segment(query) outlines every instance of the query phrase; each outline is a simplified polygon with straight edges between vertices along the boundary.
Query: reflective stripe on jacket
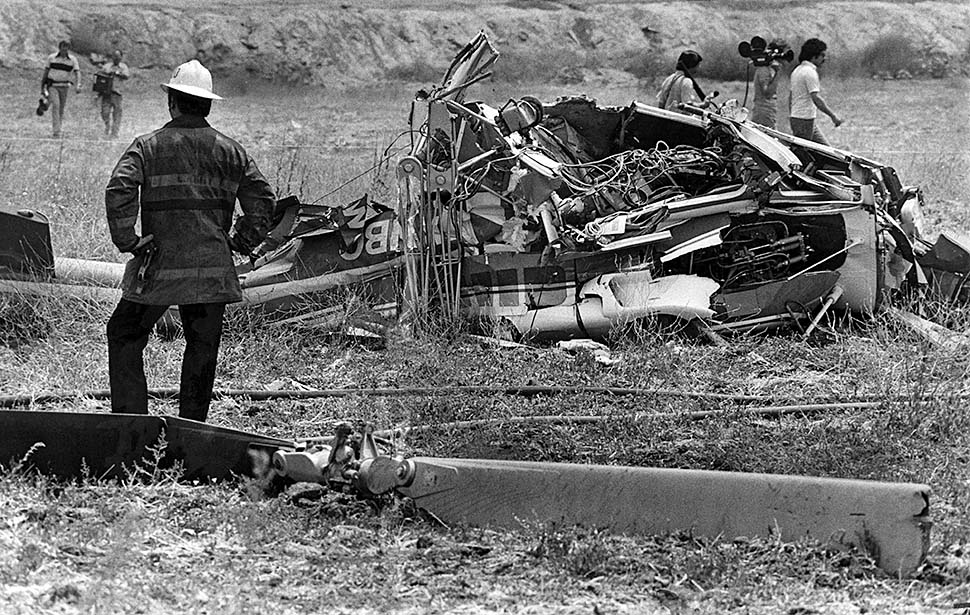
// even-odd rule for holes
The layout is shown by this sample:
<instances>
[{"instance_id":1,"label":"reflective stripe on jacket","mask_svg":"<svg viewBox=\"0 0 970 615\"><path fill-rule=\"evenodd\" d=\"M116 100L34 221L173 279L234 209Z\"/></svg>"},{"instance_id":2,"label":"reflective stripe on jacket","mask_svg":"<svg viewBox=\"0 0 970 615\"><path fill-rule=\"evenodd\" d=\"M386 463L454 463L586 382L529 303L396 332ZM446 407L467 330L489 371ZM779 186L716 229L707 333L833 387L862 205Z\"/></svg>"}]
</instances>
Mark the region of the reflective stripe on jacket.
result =
<instances>
[{"instance_id":1,"label":"reflective stripe on jacket","mask_svg":"<svg viewBox=\"0 0 970 615\"><path fill-rule=\"evenodd\" d=\"M123 298L133 302L154 305L174 305L241 301L242 295L231 254L229 234L237 198L242 210L232 230L234 246L248 252L257 246L268 231L275 200L272 189L241 145L210 127L203 117L182 115L156 131L136 138L117 163L106 189L105 199L108 222L113 242L121 250L129 249L137 240L135 225L140 209L142 237L151 233L158 249L148 269L148 280L141 293L135 292L135 278L141 257L128 261L123 282Z\"/></svg>"}]
</instances>

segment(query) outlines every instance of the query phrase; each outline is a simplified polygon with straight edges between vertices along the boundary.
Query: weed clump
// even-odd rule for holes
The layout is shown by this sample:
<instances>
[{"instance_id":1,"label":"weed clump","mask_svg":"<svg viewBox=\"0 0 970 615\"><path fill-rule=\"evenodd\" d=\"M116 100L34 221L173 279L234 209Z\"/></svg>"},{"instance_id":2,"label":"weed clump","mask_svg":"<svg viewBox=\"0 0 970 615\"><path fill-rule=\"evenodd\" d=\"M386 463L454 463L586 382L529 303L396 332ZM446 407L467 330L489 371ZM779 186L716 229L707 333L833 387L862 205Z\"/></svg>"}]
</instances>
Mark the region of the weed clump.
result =
<instances>
[{"instance_id":1,"label":"weed clump","mask_svg":"<svg viewBox=\"0 0 970 615\"><path fill-rule=\"evenodd\" d=\"M911 39L899 34L894 34L881 37L863 49L860 53L859 63L865 72L871 75L885 73L895 75L902 71L914 72L917 67L917 50Z\"/></svg>"},{"instance_id":2,"label":"weed clump","mask_svg":"<svg viewBox=\"0 0 970 615\"><path fill-rule=\"evenodd\" d=\"M873 77L887 79L906 79L916 77L944 78L953 72L947 54L930 45L920 46L907 35L900 33L893 33L879 37L858 51L835 52L829 51L828 71L836 76L843 78L860 77Z\"/></svg>"},{"instance_id":3,"label":"weed clump","mask_svg":"<svg viewBox=\"0 0 970 615\"><path fill-rule=\"evenodd\" d=\"M13 348L16 348L26 343L47 337L52 329L51 324L37 304L26 297L14 295L5 295L0 298L0 344Z\"/></svg>"}]
</instances>

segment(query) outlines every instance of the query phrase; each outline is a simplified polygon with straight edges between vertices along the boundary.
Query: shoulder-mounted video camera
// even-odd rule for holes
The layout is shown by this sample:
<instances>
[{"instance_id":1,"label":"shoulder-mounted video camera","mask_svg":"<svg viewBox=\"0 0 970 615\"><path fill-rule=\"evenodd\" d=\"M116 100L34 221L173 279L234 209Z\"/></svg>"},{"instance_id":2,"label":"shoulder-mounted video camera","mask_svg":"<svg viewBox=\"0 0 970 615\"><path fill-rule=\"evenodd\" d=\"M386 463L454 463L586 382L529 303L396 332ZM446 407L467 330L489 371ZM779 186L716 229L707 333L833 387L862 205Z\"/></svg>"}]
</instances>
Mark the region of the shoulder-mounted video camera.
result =
<instances>
[{"instance_id":1,"label":"shoulder-mounted video camera","mask_svg":"<svg viewBox=\"0 0 970 615\"><path fill-rule=\"evenodd\" d=\"M742 57L750 59L755 66L768 66L774 61L782 61L790 62L794 60L794 51L786 45L778 45L773 41L770 46L765 39L759 36L753 36L750 42L746 41L739 42L738 51Z\"/></svg>"}]
</instances>

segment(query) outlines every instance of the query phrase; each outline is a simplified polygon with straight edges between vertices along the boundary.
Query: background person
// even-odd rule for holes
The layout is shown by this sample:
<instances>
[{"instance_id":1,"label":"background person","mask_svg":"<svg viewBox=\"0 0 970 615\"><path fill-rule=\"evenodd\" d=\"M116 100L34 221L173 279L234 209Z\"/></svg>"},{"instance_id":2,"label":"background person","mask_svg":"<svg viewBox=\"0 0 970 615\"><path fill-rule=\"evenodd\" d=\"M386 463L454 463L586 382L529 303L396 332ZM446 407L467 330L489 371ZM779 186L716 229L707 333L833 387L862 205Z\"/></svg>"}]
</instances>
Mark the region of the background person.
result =
<instances>
[{"instance_id":1,"label":"background person","mask_svg":"<svg viewBox=\"0 0 970 615\"><path fill-rule=\"evenodd\" d=\"M178 67L168 83L161 85L168 93L168 107L172 120L156 131L136 138L116 165L106 188L105 205L112 240L119 250L136 255L126 264L122 298L107 324L107 331L112 412L148 413L143 355L152 327L171 305L178 305L186 343L181 369L179 416L200 421L206 420L213 386L226 304L243 299L231 251L249 255L267 234L275 204L274 192L242 146L209 126L205 118L209 114L212 100L222 99L213 93L211 73L195 59ZM243 213L231 224L237 198ZM142 237L135 232L135 224L140 211Z\"/></svg>"},{"instance_id":2,"label":"background person","mask_svg":"<svg viewBox=\"0 0 970 615\"><path fill-rule=\"evenodd\" d=\"M130 71L127 65L122 61L123 55L121 50L115 50L112 54L110 60L104 64L97 74L110 78L110 84L107 90L97 92L101 102L101 116L105 126L105 136L112 137L117 137L123 113L122 104L121 81L126 80L130 77Z\"/></svg>"},{"instance_id":3,"label":"background person","mask_svg":"<svg viewBox=\"0 0 970 615\"><path fill-rule=\"evenodd\" d=\"M827 46L824 42L816 38L810 38L803 44L798 58L800 63L792 72L790 80L790 95L789 110L792 132L794 136L814 141L826 145L830 144L818 128L816 120L818 109L829 116L837 128L843 121L826 103L820 94L820 82L817 68L825 62Z\"/></svg>"},{"instance_id":4,"label":"background person","mask_svg":"<svg viewBox=\"0 0 970 615\"><path fill-rule=\"evenodd\" d=\"M777 113L777 89L782 65L780 60L772 59L767 65L755 67L753 80L754 98L751 121L760 125L775 129L777 125L776 117ZM769 57L780 55L789 49L789 45L784 40L774 39L767 47Z\"/></svg>"},{"instance_id":5,"label":"background person","mask_svg":"<svg viewBox=\"0 0 970 615\"><path fill-rule=\"evenodd\" d=\"M685 103L705 108L710 105L713 97L706 98L690 72L697 68L703 59L698 52L691 50L685 50L678 58L674 73L670 75L662 82L660 90L656 96L657 106L669 110L679 110L679 103Z\"/></svg>"},{"instance_id":6,"label":"background person","mask_svg":"<svg viewBox=\"0 0 970 615\"><path fill-rule=\"evenodd\" d=\"M73 85L76 92L80 92L81 84L81 75L78 60L70 51L70 43L66 41L59 41L57 52L48 56L42 79L41 97L49 97L50 112L52 123L52 136L58 139L61 135L62 123L70 89Z\"/></svg>"}]
</instances>

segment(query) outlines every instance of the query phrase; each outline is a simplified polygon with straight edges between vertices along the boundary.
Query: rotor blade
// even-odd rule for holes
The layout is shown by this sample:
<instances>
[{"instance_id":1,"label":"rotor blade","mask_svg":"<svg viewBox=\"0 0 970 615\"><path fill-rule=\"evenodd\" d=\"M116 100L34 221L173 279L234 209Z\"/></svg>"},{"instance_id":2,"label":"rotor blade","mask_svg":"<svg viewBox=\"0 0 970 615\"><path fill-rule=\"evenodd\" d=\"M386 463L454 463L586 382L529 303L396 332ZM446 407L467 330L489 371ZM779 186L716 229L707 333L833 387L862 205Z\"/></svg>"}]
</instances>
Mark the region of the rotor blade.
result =
<instances>
[{"instance_id":1,"label":"rotor blade","mask_svg":"<svg viewBox=\"0 0 970 615\"><path fill-rule=\"evenodd\" d=\"M176 462L181 462L184 479L223 479L235 474L251 474L253 463L249 453L254 450L265 451L269 455L278 448L294 448L293 442L171 416L155 416L151 415L2 410L0 414L0 466L22 465L35 468L41 472L67 478L90 476L95 477L125 477L139 462L152 461L152 448L164 441L162 467L169 467Z\"/></svg>"},{"instance_id":2,"label":"rotor blade","mask_svg":"<svg viewBox=\"0 0 970 615\"><path fill-rule=\"evenodd\" d=\"M763 536L779 532L786 542L806 538L824 542L855 545L870 553L884 571L907 576L920 564L928 547L929 529L928 515L929 487L919 484L729 472L507 461L419 458L408 459L413 468L413 479L398 491L444 521L514 529L535 521L603 528L620 533L654 534L685 530L708 537Z\"/></svg>"}]
</instances>

